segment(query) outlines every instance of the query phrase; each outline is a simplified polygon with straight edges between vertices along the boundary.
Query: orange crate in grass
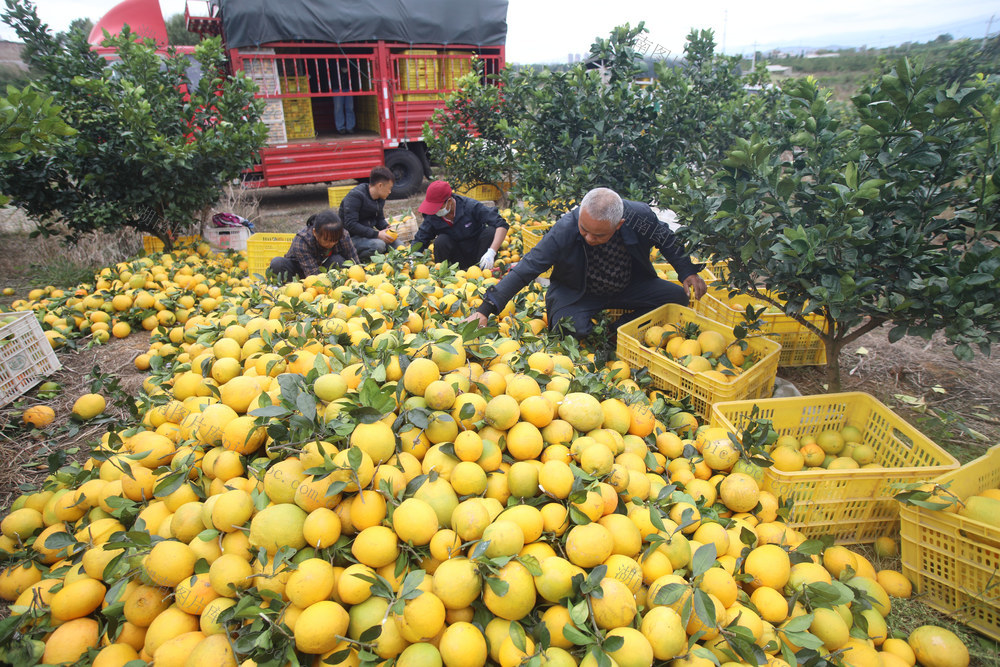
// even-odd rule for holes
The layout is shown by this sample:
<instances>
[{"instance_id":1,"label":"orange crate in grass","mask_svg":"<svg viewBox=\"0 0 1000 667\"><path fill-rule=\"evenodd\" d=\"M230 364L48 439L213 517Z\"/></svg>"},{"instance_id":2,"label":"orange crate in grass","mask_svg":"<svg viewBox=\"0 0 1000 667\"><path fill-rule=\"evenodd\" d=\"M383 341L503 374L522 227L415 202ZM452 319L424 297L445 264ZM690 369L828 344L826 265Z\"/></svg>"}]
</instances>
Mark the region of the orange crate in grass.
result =
<instances>
[{"instance_id":1,"label":"orange crate in grass","mask_svg":"<svg viewBox=\"0 0 1000 667\"><path fill-rule=\"evenodd\" d=\"M902 571L913 583L924 603L953 617L960 622L996 640L1000 640L1000 530L996 526L956 514L900 504ZM994 446L983 456L934 480L963 499L988 489L1000 487L1000 446Z\"/></svg>"},{"instance_id":2,"label":"orange crate in grass","mask_svg":"<svg viewBox=\"0 0 1000 667\"><path fill-rule=\"evenodd\" d=\"M289 249L295 234L289 233L257 233L250 236L247 242L248 274L252 277L258 275L263 276L269 267L272 258L285 255Z\"/></svg>"},{"instance_id":3,"label":"orange crate in grass","mask_svg":"<svg viewBox=\"0 0 1000 667\"><path fill-rule=\"evenodd\" d=\"M824 365L826 361L825 345L818 335L784 313L765 312L760 319L762 324L760 333L782 345L779 366L784 367L814 365ZM762 307L770 307L771 304L746 295L739 295L731 300L727 288L710 287L708 292L700 299L695 302L694 308L698 313L728 326L734 326L743 322L747 302L758 309ZM805 319L824 331L826 327L826 319L819 315L810 315Z\"/></svg>"},{"instance_id":4,"label":"orange crate in grass","mask_svg":"<svg viewBox=\"0 0 1000 667\"><path fill-rule=\"evenodd\" d=\"M730 340L734 339L733 329L701 316L691 309L673 304L667 304L629 322L618 329L617 356L634 367L647 367L656 387L677 398L691 397L695 412L705 418L709 417L713 403L769 396L773 389L780 349L777 343L762 337L748 338L747 356L756 358L756 363L748 370L728 382L719 381L689 370L679 363L668 358L661 352L644 345L644 332L652 326L668 324L683 325L693 321L704 331L717 331Z\"/></svg>"},{"instance_id":5,"label":"orange crate in grass","mask_svg":"<svg viewBox=\"0 0 1000 667\"><path fill-rule=\"evenodd\" d=\"M878 467L839 470L809 469L793 472L783 472L771 467L764 471L763 488L778 497L795 501L788 524L810 538L832 535L838 543L851 544L872 542L879 537L893 534L899 516L893 484L928 480L958 467L958 462L953 457L876 399L859 391L832 394L785 398L740 401L716 404L712 412L712 424L740 434L749 420L754 406L759 409L758 418L770 420L776 432L798 438L826 430L854 426L862 432L863 444L872 446Z\"/></svg>"}]
</instances>

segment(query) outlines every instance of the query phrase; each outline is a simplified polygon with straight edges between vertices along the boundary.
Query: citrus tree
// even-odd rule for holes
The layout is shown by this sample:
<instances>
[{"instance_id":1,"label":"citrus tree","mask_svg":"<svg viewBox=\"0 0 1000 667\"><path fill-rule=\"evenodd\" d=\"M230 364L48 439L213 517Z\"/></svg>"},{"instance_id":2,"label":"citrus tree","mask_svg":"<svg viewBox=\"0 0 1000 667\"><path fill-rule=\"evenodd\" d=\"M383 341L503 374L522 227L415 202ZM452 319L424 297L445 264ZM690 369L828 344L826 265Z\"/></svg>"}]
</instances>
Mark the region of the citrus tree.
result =
<instances>
[{"instance_id":1,"label":"citrus tree","mask_svg":"<svg viewBox=\"0 0 1000 667\"><path fill-rule=\"evenodd\" d=\"M702 172L722 158L731 146L734 136L748 135L755 132L779 142L789 133L787 119L782 114L782 99L780 89L772 84L763 63L753 71L744 74L739 67L741 56L727 56L717 52L712 30L692 30L687 37L683 60L677 63L661 60L656 63L657 93L664 114L670 118L671 152L666 156L671 162L688 166L697 172Z\"/></svg>"},{"instance_id":2,"label":"citrus tree","mask_svg":"<svg viewBox=\"0 0 1000 667\"><path fill-rule=\"evenodd\" d=\"M0 97L0 165L4 165L4 169L10 168L6 164L15 162L27 155L35 155L48 149L64 137L72 136L76 132L62 121L59 115L61 108L53 103L52 98L41 94L29 86L20 90L9 85L5 97ZM0 206L6 205L9 200L0 189Z\"/></svg>"},{"instance_id":3,"label":"citrus tree","mask_svg":"<svg viewBox=\"0 0 1000 667\"><path fill-rule=\"evenodd\" d=\"M481 185L491 185L501 190L503 198L499 205L506 206L507 188L503 185L513 182L517 169L515 155L515 141L510 135L510 130L522 113L520 89L525 79L509 67L496 74L485 75L483 62L477 59L473 64L473 71L461 78L457 89L449 98L444 108L435 111L432 120L435 129L429 124L425 124L425 135L431 155L435 161L443 166L451 185L457 189L469 188Z\"/></svg>"},{"instance_id":4,"label":"citrus tree","mask_svg":"<svg viewBox=\"0 0 1000 667\"><path fill-rule=\"evenodd\" d=\"M63 105L61 116L77 133L41 151L19 153L0 174L0 190L38 222L41 234L63 233L71 240L92 230L128 227L160 237L169 249L177 232L195 223L198 212L218 199L220 188L251 164L266 135L264 125L258 121L262 104L254 99L254 85L241 74L231 76L223 74L224 54L219 40L204 40L195 50L193 61L172 51L162 57L151 41L140 41L126 26L121 35L107 37L103 45L116 51L112 61L95 54L79 30L57 39L39 19L33 6L20 0L8 0L3 17L25 43L28 62L38 74L37 87ZM201 78L189 74L196 64Z\"/></svg>"},{"instance_id":5,"label":"citrus tree","mask_svg":"<svg viewBox=\"0 0 1000 667\"><path fill-rule=\"evenodd\" d=\"M942 330L959 358L971 359L976 345L985 353L1000 335L1000 310L990 288L1000 277L1000 250L997 245L1000 174L1000 111L995 102L996 89L980 79L960 88L936 85L932 73L903 60L853 98L855 115L841 118L831 109L827 95L812 78L795 81L784 89L794 133L786 146L757 135L738 139L712 178L700 179L686 169L662 176L663 194L689 226L683 233L694 243L713 249L719 259L728 260L730 288L768 301L821 337L827 349L829 389L840 389L838 356L843 346L869 331L891 322L890 341L912 334L927 338ZM824 316L825 327L816 327L804 318L812 312Z\"/></svg>"},{"instance_id":6,"label":"citrus tree","mask_svg":"<svg viewBox=\"0 0 1000 667\"><path fill-rule=\"evenodd\" d=\"M766 72L745 76L737 68L738 59L716 54L712 31L691 31L682 63L657 62L656 76L647 82L645 64L635 46L645 30L643 24L617 26L608 38L596 38L587 60L562 71L526 69L505 71L488 83L479 72L466 78L443 110L438 111L425 130L433 158L444 166L450 178L463 185L509 182L514 175L513 196L539 209L563 208L597 185L609 186L628 198L653 202L658 190L656 174L672 161L701 168L708 160L721 157L735 131L750 128L769 134L782 130L776 111L778 96L766 86Z\"/></svg>"}]
</instances>

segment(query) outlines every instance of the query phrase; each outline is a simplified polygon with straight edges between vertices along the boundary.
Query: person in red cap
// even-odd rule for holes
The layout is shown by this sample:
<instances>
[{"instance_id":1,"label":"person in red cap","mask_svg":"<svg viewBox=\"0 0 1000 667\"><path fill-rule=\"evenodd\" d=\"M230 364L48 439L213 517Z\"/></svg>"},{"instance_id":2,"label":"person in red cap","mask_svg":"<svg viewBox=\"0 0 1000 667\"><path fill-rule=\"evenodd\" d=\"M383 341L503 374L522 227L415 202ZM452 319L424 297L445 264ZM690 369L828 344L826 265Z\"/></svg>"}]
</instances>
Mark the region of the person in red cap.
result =
<instances>
[{"instance_id":1,"label":"person in red cap","mask_svg":"<svg viewBox=\"0 0 1000 667\"><path fill-rule=\"evenodd\" d=\"M423 203L417 209L423 216L423 221L417 231L412 244L414 249L426 248L433 241L433 255L436 262L458 263L464 269L478 264L481 269L488 271L493 269L495 259L509 228L507 221L494 209L487 207L474 199L454 194L449 183L440 179L429 184Z\"/></svg>"}]
</instances>

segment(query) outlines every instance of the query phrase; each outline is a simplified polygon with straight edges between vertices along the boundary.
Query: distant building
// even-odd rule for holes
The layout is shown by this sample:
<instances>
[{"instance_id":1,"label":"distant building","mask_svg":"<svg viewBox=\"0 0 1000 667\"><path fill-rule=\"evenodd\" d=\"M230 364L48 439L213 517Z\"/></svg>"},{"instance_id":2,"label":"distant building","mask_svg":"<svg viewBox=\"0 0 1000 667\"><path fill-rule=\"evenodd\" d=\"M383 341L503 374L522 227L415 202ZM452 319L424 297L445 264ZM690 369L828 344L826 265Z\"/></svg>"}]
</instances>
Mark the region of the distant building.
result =
<instances>
[{"instance_id":1,"label":"distant building","mask_svg":"<svg viewBox=\"0 0 1000 667\"><path fill-rule=\"evenodd\" d=\"M821 54L813 52L804 54L804 58L834 58L839 57L840 54L835 52L833 53L825 53Z\"/></svg>"},{"instance_id":2,"label":"distant building","mask_svg":"<svg viewBox=\"0 0 1000 667\"><path fill-rule=\"evenodd\" d=\"M23 43L0 40L0 69L27 71L29 66L22 60L21 54L24 47Z\"/></svg>"},{"instance_id":3,"label":"distant building","mask_svg":"<svg viewBox=\"0 0 1000 667\"><path fill-rule=\"evenodd\" d=\"M771 74L778 77L783 76L790 75L792 71L791 67L779 65L767 65L766 70Z\"/></svg>"}]
</instances>

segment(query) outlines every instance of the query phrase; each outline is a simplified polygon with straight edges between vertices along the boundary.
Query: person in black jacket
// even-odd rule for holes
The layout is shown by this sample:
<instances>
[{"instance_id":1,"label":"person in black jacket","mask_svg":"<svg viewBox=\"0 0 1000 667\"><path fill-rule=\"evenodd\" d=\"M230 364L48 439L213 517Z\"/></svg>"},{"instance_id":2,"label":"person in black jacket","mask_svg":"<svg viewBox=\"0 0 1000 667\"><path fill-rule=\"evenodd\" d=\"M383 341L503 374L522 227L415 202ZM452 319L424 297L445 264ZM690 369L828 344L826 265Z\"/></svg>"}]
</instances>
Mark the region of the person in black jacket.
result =
<instances>
[{"instance_id":1,"label":"person in black jacket","mask_svg":"<svg viewBox=\"0 0 1000 667\"><path fill-rule=\"evenodd\" d=\"M389 226L384 214L384 204L394 185L393 173L386 166L376 166L371 171L368 183L359 184L348 193L341 202L339 210L340 217L350 235L359 256L365 262L373 254L386 252L389 247L398 248L401 244L387 232Z\"/></svg>"},{"instance_id":2,"label":"person in black jacket","mask_svg":"<svg viewBox=\"0 0 1000 667\"><path fill-rule=\"evenodd\" d=\"M463 269L477 264L485 271L492 270L498 252L509 228L507 221L496 211L473 199L454 194L449 183L438 180L429 185L423 202L417 210L423 214L423 221L417 231L412 244L416 250L434 242L434 261L458 263Z\"/></svg>"},{"instance_id":3,"label":"person in black jacket","mask_svg":"<svg viewBox=\"0 0 1000 667\"><path fill-rule=\"evenodd\" d=\"M593 330L592 318L601 310L612 308L645 312L666 303L688 304L693 293L694 299L703 296L707 287L698 273L702 267L693 263L666 223L660 221L647 204L623 199L608 188L597 188L587 193L579 207L564 215L501 281L487 290L482 305L467 320L477 319L484 327L489 316L501 312L512 297L550 267L552 271L546 298L549 328L565 331L560 322L568 317L574 336L582 338ZM675 269L682 286L658 278L650 260L650 251L654 245Z\"/></svg>"}]
</instances>

